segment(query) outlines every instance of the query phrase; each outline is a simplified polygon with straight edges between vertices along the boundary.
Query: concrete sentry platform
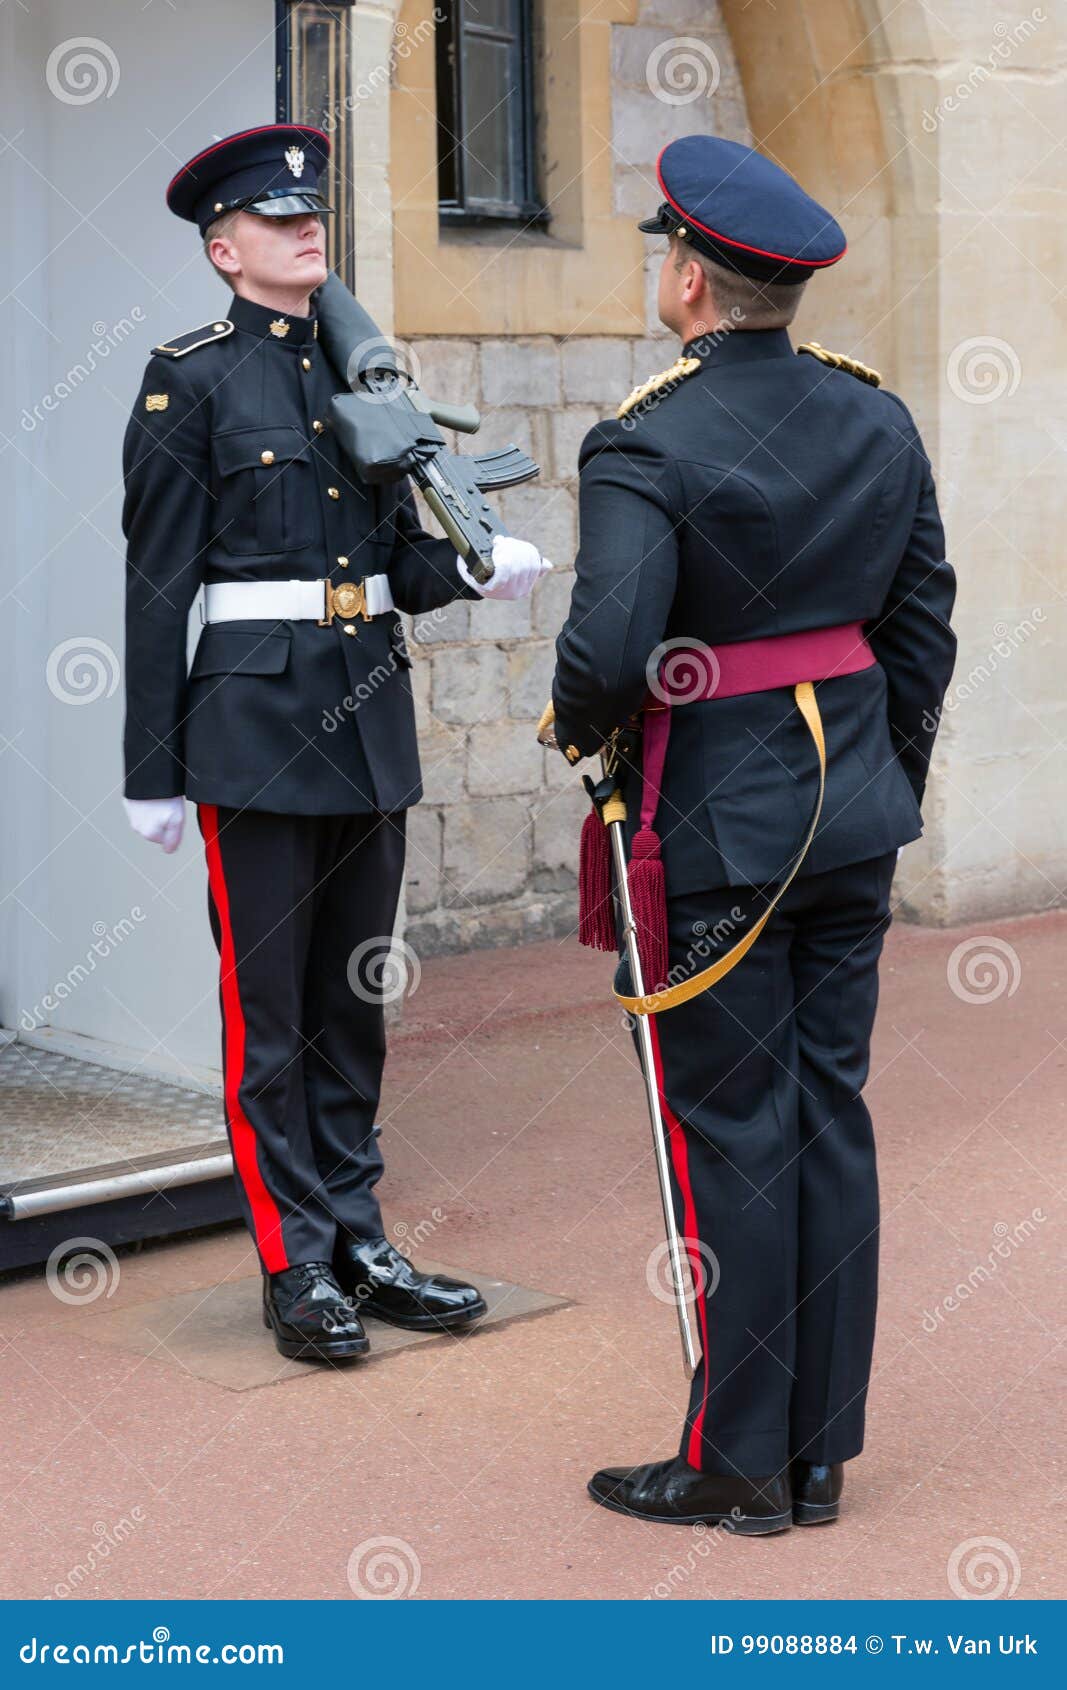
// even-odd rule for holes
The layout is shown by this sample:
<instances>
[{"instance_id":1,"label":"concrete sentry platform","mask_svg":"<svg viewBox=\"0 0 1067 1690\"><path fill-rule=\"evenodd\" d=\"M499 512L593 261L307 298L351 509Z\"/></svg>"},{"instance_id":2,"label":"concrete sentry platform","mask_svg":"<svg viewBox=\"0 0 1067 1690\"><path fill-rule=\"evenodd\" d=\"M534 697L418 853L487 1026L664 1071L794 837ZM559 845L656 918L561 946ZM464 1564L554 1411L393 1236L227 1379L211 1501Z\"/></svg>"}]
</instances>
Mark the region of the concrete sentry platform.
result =
<instances>
[{"instance_id":1,"label":"concrete sentry platform","mask_svg":"<svg viewBox=\"0 0 1067 1690\"><path fill-rule=\"evenodd\" d=\"M307 1379L310 1364L281 1358L261 1318L261 1277L257 1275L109 1311L92 1323L92 1339L130 1354L169 1363L196 1377L233 1391L245 1391L297 1378ZM566 1306L566 1300L464 1270L463 1277L478 1285L487 1303L487 1314L468 1333L409 1332L367 1317L364 1322L372 1345L371 1353L354 1365L364 1368L412 1346L475 1341L479 1332L491 1326L537 1315ZM420 1257L418 1267L456 1276L456 1270ZM58 1325L76 1329L79 1316Z\"/></svg>"},{"instance_id":2,"label":"concrete sentry platform","mask_svg":"<svg viewBox=\"0 0 1067 1690\"><path fill-rule=\"evenodd\" d=\"M986 925L1006 964L1002 986L968 988L957 954L976 934L895 927L889 937L868 1097L878 1135L882 1192L882 1295L865 1453L849 1467L844 1518L835 1526L754 1541L631 1522L593 1507L584 1486L593 1468L673 1454L685 1398L673 1313L650 1294L644 1270L660 1228L642 1093L629 1038L609 997L610 959L551 944L429 963L393 1037L382 1110L387 1227L422 1253L571 1301L551 1318L497 1323L466 1340L406 1346L371 1366L305 1372L279 1389L228 1390L159 1351L149 1357L105 1339L111 1316L249 1279L256 1265L239 1230L123 1256L109 1285L78 1309L60 1304L40 1277L0 1286L0 1412L5 1426L6 1482L0 1497L0 1561L4 1596L66 1595L80 1567L77 1595L99 1597L352 1597L351 1558L372 1537L401 1539L419 1567L418 1597L952 1597L949 1569L960 1546L991 1540L1008 1589L1025 1598L1065 1594L1062 1551L1064 1305L1056 1267L1062 1262L1067 1053L1061 1010L1067 978L1067 915ZM90 1567L99 1527L124 1540ZM975 1273L1000 1241L1005 1251L984 1277Z\"/></svg>"},{"instance_id":3,"label":"concrete sentry platform","mask_svg":"<svg viewBox=\"0 0 1067 1690\"><path fill-rule=\"evenodd\" d=\"M16 1042L0 1046L0 1184L46 1175L58 1175L149 1153L181 1150L214 1137L226 1140L222 1106L201 1093L138 1074L125 1075L95 1064Z\"/></svg>"}]
</instances>

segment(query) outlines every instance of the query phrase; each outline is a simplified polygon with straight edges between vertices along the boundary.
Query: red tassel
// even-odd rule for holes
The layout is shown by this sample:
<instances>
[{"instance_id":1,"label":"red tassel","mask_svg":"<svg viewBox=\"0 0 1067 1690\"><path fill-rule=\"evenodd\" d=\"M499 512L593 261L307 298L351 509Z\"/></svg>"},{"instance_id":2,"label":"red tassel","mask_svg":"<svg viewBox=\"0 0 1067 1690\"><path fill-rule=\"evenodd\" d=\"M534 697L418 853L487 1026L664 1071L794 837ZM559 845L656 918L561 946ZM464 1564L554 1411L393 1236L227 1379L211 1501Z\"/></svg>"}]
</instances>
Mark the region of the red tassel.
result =
<instances>
[{"instance_id":1,"label":"red tassel","mask_svg":"<svg viewBox=\"0 0 1067 1690\"><path fill-rule=\"evenodd\" d=\"M586 817L581 830L579 864L579 940L582 945L604 951L615 951L617 947L612 894L610 844L607 829L595 807Z\"/></svg>"},{"instance_id":2,"label":"red tassel","mask_svg":"<svg viewBox=\"0 0 1067 1690\"><path fill-rule=\"evenodd\" d=\"M638 943L645 993L661 990L667 983L668 959L667 909L664 873L659 836L650 828L643 827L635 834L631 850L628 878L631 903Z\"/></svg>"}]
</instances>

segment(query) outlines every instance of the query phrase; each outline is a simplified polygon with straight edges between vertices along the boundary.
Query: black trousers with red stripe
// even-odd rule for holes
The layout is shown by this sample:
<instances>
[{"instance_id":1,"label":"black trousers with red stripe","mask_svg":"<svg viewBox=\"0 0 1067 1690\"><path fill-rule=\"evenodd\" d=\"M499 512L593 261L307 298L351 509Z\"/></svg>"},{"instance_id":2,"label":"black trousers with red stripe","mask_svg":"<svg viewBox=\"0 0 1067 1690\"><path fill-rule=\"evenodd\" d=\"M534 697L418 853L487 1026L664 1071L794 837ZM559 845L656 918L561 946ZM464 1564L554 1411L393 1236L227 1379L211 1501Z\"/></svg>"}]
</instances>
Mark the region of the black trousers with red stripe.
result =
<instances>
[{"instance_id":1,"label":"black trousers with red stripe","mask_svg":"<svg viewBox=\"0 0 1067 1690\"><path fill-rule=\"evenodd\" d=\"M404 865L406 812L321 816L287 815L201 804L197 813L207 855L210 921L219 953L226 1115L242 1207L264 1271L275 1272L312 1260L331 1260L338 1230L365 1240L384 1231L375 1190L383 1168L375 1124L385 1053L383 963L388 954Z\"/></svg>"},{"instance_id":2,"label":"black trousers with red stripe","mask_svg":"<svg viewBox=\"0 0 1067 1690\"><path fill-rule=\"evenodd\" d=\"M878 992L878 971L897 853L795 880L750 953L723 981L703 994L652 1019L661 1101L670 1141L677 1217L700 1290L692 1309L705 1355L693 1383L680 1452L692 1466L714 1474L764 1476L779 1472L793 1456L819 1462L844 1461L860 1452L875 1326L879 1217L875 1149L870 1116L862 1098ZM756 891L728 887L669 899L670 965L680 975L697 971L730 948L766 905Z\"/></svg>"}]
</instances>

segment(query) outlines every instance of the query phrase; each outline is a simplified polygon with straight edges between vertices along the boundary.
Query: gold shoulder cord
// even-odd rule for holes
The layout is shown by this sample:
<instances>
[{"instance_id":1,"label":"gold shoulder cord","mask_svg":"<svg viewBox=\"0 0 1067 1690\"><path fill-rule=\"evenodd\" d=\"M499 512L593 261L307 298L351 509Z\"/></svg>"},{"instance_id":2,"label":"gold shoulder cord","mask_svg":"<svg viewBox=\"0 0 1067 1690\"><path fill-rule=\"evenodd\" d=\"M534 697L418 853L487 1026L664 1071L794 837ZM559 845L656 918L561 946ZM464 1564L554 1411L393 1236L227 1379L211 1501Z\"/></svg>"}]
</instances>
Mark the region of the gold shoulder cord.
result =
<instances>
[{"instance_id":1,"label":"gold shoulder cord","mask_svg":"<svg viewBox=\"0 0 1067 1690\"><path fill-rule=\"evenodd\" d=\"M617 1001L630 1013L639 1016L660 1013L690 1000L715 985L731 972L754 945L784 894L795 878L810 848L820 817L825 792L826 754L824 731L813 683L808 681L795 685L794 696L816 748L819 765L819 784L816 802L805 839L789 873L753 926L731 950L703 971L661 991L636 998L614 992Z\"/></svg>"},{"instance_id":2,"label":"gold shoulder cord","mask_svg":"<svg viewBox=\"0 0 1067 1690\"><path fill-rule=\"evenodd\" d=\"M880 372L865 364L844 354L827 349L817 342L801 343L797 349L799 353L809 354L830 367L841 369L870 385L877 387L881 385L883 379Z\"/></svg>"},{"instance_id":3,"label":"gold shoulder cord","mask_svg":"<svg viewBox=\"0 0 1067 1690\"><path fill-rule=\"evenodd\" d=\"M692 357L680 356L669 368L659 373L633 389L626 399L619 405L616 416L620 420L644 400L665 388L681 381L701 368L701 360Z\"/></svg>"}]
</instances>

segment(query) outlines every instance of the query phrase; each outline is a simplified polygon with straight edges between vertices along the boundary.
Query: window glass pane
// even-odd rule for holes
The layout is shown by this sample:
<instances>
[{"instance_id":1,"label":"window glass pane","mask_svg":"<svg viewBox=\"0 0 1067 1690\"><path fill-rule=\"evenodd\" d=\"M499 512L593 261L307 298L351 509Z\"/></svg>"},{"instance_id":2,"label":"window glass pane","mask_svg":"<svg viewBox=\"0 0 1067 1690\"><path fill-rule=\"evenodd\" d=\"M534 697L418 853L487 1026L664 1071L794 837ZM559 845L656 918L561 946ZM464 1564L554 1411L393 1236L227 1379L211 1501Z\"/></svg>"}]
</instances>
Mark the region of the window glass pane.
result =
<instances>
[{"instance_id":1,"label":"window glass pane","mask_svg":"<svg viewBox=\"0 0 1067 1690\"><path fill-rule=\"evenodd\" d=\"M320 185L335 214L324 219L327 233L327 260L350 286L354 286L353 194L347 178L350 149L350 63L347 7L322 5L313 0L302 0L290 6L291 52L290 61L289 120L323 129L331 140L331 155L328 170Z\"/></svg>"},{"instance_id":2,"label":"window glass pane","mask_svg":"<svg viewBox=\"0 0 1067 1690\"><path fill-rule=\"evenodd\" d=\"M466 140L464 152L467 199L511 202L515 197L515 147L512 133L513 107L520 99L519 77L511 74L511 62L515 56L507 44L469 35L465 40L463 85Z\"/></svg>"},{"instance_id":3,"label":"window glass pane","mask_svg":"<svg viewBox=\"0 0 1067 1690\"><path fill-rule=\"evenodd\" d=\"M498 30L514 31L516 24L517 0L462 0L462 20L465 25L478 25Z\"/></svg>"}]
</instances>

